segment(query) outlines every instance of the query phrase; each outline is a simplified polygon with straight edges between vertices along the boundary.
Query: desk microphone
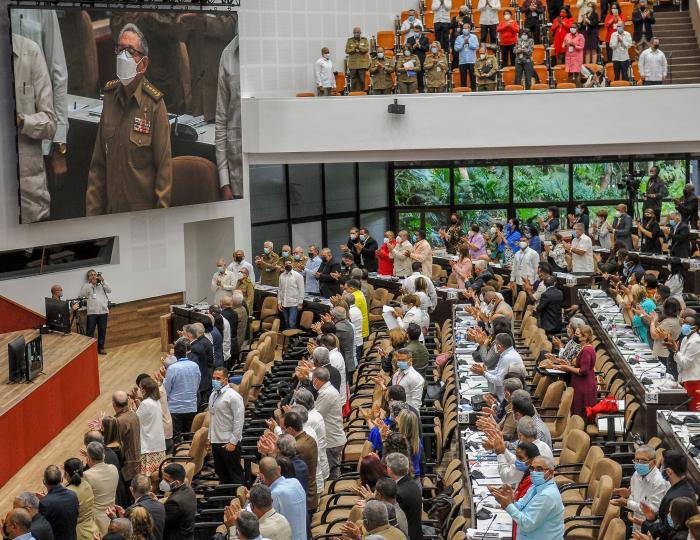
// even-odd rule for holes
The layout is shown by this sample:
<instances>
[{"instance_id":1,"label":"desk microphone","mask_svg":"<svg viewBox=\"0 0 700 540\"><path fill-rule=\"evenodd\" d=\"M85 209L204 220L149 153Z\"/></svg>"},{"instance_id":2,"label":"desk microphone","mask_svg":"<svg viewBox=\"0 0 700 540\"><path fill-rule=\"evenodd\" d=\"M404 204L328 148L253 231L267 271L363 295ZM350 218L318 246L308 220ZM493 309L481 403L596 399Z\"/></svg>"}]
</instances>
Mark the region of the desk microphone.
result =
<instances>
[{"instance_id":1,"label":"desk microphone","mask_svg":"<svg viewBox=\"0 0 700 540\"><path fill-rule=\"evenodd\" d=\"M481 538L482 540L486 539L488 533L491 527L495 521L497 517L497 513L496 515L495 512L486 530L481 534Z\"/></svg>"}]
</instances>

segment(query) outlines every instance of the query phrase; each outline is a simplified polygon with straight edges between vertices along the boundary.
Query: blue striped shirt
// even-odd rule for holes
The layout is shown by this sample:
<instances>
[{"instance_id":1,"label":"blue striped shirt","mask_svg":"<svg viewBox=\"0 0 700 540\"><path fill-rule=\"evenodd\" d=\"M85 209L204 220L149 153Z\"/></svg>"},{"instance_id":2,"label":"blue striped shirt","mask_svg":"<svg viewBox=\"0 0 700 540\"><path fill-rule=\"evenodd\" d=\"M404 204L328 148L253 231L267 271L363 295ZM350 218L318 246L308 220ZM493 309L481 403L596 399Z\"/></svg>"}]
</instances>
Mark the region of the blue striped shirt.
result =
<instances>
[{"instance_id":1,"label":"blue striped shirt","mask_svg":"<svg viewBox=\"0 0 700 540\"><path fill-rule=\"evenodd\" d=\"M163 386L166 391L168 406L170 413L190 413L197 412L197 394L201 377L199 366L188 358L181 358L167 368L166 375L163 382Z\"/></svg>"},{"instance_id":2,"label":"blue striped shirt","mask_svg":"<svg viewBox=\"0 0 700 540\"><path fill-rule=\"evenodd\" d=\"M306 494L300 483L296 478L290 479L281 476L269 486L272 494L274 509L288 520L292 531L292 540L307 540L307 525Z\"/></svg>"}]
</instances>

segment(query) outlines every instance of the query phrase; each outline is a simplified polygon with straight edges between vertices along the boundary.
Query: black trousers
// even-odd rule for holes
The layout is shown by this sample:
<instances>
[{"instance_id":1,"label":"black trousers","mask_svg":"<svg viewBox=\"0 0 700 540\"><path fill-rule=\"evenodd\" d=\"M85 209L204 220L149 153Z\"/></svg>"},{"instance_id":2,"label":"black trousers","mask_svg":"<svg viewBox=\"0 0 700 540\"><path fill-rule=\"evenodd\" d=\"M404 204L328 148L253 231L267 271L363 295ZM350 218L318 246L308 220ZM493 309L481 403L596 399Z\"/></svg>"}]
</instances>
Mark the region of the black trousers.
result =
<instances>
[{"instance_id":1,"label":"black trousers","mask_svg":"<svg viewBox=\"0 0 700 540\"><path fill-rule=\"evenodd\" d=\"M464 64L459 64L460 78L460 86L465 87L467 79L467 73L469 73L470 86L472 91L476 91L475 66L473 63L466 63Z\"/></svg>"},{"instance_id":2,"label":"black trousers","mask_svg":"<svg viewBox=\"0 0 700 540\"><path fill-rule=\"evenodd\" d=\"M172 422L173 428L173 438L183 433L190 433L193 420L197 413L193 412L191 413L171 413Z\"/></svg>"},{"instance_id":3,"label":"black trousers","mask_svg":"<svg viewBox=\"0 0 700 540\"><path fill-rule=\"evenodd\" d=\"M541 38L539 18L527 17L524 24L524 27L532 32L533 38L535 44L541 44Z\"/></svg>"},{"instance_id":4,"label":"black trousers","mask_svg":"<svg viewBox=\"0 0 700 540\"><path fill-rule=\"evenodd\" d=\"M629 81L629 69L630 63L629 59L624 61L613 61L614 80L622 80Z\"/></svg>"},{"instance_id":5,"label":"black trousers","mask_svg":"<svg viewBox=\"0 0 700 540\"><path fill-rule=\"evenodd\" d=\"M97 339L98 343L98 350L104 349L106 337L108 318L108 314L88 314L87 319L86 336L93 337L96 328L97 326L98 335Z\"/></svg>"},{"instance_id":6,"label":"black trousers","mask_svg":"<svg viewBox=\"0 0 700 540\"><path fill-rule=\"evenodd\" d=\"M523 62L516 62L515 67L515 84L522 84L526 89L530 89L531 84L531 80L534 72L532 62L528 60L529 61ZM524 84L522 81L524 74Z\"/></svg>"},{"instance_id":7,"label":"black trousers","mask_svg":"<svg viewBox=\"0 0 700 540\"><path fill-rule=\"evenodd\" d=\"M497 34L496 30L498 25L481 25L480 39L482 43L485 43L488 36L488 42L491 44L497 44Z\"/></svg>"},{"instance_id":8,"label":"black trousers","mask_svg":"<svg viewBox=\"0 0 700 540\"><path fill-rule=\"evenodd\" d=\"M367 69L350 69L350 91L365 91L365 76Z\"/></svg>"},{"instance_id":9,"label":"black trousers","mask_svg":"<svg viewBox=\"0 0 700 540\"><path fill-rule=\"evenodd\" d=\"M436 40L440 42L441 46L444 51L448 51L450 43L449 40L450 27L450 23L434 23Z\"/></svg>"},{"instance_id":10,"label":"black trousers","mask_svg":"<svg viewBox=\"0 0 700 540\"><path fill-rule=\"evenodd\" d=\"M501 62L503 67L510 66L515 66L515 56L514 49L515 45L501 45L501 56L502 54Z\"/></svg>"},{"instance_id":11,"label":"black trousers","mask_svg":"<svg viewBox=\"0 0 700 540\"><path fill-rule=\"evenodd\" d=\"M215 472L221 484L243 484L244 478L244 472L240 462L241 458L241 449L239 444L232 453L225 450L225 444L211 444L214 461Z\"/></svg>"}]
</instances>

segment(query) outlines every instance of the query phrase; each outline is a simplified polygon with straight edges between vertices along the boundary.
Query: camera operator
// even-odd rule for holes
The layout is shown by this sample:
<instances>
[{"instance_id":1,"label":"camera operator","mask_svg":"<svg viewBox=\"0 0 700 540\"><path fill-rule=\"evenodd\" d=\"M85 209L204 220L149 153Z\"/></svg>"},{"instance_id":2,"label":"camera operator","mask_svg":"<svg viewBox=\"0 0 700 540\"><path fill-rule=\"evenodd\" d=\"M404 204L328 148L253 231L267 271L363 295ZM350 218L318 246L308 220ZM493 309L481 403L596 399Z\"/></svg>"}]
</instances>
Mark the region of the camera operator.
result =
<instances>
[{"instance_id":1,"label":"camera operator","mask_svg":"<svg viewBox=\"0 0 700 540\"><path fill-rule=\"evenodd\" d=\"M51 288L51 298L58 301L64 301L63 295L63 291L62 286L58 284L54 284ZM80 306L78 301L74 300L68 300L71 310L77 310Z\"/></svg>"},{"instance_id":2,"label":"camera operator","mask_svg":"<svg viewBox=\"0 0 700 540\"><path fill-rule=\"evenodd\" d=\"M652 209L656 217L657 224L661 218L661 212L662 202L664 198L668 197L668 190L665 184L659 176L659 168L656 166L651 166L649 173L649 177L643 205L643 210Z\"/></svg>"},{"instance_id":3,"label":"camera operator","mask_svg":"<svg viewBox=\"0 0 700 540\"><path fill-rule=\"evenodd\" d=\"M108 293L111 293L111 289L106 283L102 275L94 270L90 270L87 274L87 283L80 289L80 296L87 298L87 321L86 336L93 337L96 326L98 330L98 354L105 354L105 342L107 327L109 307L109 302Z\"/></svg>"}]
</instances>

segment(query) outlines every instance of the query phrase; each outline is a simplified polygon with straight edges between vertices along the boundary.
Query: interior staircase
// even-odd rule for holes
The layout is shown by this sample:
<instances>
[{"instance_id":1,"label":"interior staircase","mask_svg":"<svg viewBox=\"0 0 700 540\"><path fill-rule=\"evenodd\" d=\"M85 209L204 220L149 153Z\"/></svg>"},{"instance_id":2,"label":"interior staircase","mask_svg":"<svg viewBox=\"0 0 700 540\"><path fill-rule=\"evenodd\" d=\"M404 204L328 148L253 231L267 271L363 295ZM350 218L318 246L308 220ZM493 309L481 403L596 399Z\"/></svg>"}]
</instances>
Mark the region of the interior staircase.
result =
<instances>
[{"instance_id":1,"label":"interior staircase","mask_svg":"<svg viewBox=\"0 0 700 540\"><path fill-rule=\"evenodd\" d=\"M672 10L655 11L654 35L660 39L660 49L666 54L669 64L671 83L678 84L700 83L700 49L695 31L688 11L678 11L676 7Z\"/></svg>"}]
</instances>

